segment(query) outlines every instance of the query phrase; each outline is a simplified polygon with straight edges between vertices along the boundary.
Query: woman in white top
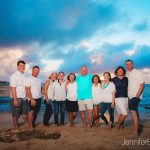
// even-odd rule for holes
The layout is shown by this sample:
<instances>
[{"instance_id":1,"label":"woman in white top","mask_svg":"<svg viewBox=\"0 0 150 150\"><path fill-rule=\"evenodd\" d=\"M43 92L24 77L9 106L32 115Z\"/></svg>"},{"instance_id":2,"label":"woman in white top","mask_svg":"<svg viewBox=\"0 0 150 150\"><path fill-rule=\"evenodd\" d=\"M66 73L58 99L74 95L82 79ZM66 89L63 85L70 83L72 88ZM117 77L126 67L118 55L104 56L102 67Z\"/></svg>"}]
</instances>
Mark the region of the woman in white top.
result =
<instances>
[{"instance_id":1,"label":"woman in white top","mask_svg":"<svg viewBox=\"0 0 150 150\"><path fill-rule=\"evenodd\" d=\"M43 123L46 127L47 126L50 119L53 113L53 107L52 103L54 99L54 87L55 81L57 77L57 74L55 73L51 73L48 80L45 82L44 89L45 102L46 106L44 115L43 119Z\"/></svg>"},{"instance_id":2,"label":"woman in white top","mask_svg":"<svg viewBox=\"0 0 150 150\"><path fill-rule=\"evenodd\" d=\"M77 84L75 80L76 80L76 77L74 73L70 73L67 78L68 80L68 82L66 86L67 95L66 106L66 110L68 111L70 124L72 126L74 126L74 119L76 118L78 110L77 95Z\"/></svg>"},{"instance_id":3,"label":"woman in white top","mask_svg":"<svg viewBox=\"0 0 150 150\"><path fill-rule=\"evenodd\" d=\"M66 81L64 80L64 76L65 76L64 72L59 72L58 74L58 78L56 82L55 80L54 91L54 99L53 103L54 109L54 114L55 124L58 125L64 125L65 114L66 106L66 102L65 104L66 98ZM60 111L61 119L60 117L60 122L59 124L58 118L59 111Z\"/></svg>"},{"instance_id":4,"label":"woman in white top","mask_svg":"<svg viewBox=\"0 0 150 150\"><path fill-rule=\"evenodd\" d=\"M101 90L100 79L98 75L94 75L92 79L93 84L92 87L92 94L94 107L93 108L93 124L92 122L93 126L94 126L98 127L99 123L99 105L101 101Z\"/></svg>"},{"instance_id":5,"label":"woman in white top","mask_svg":"<svg viewBox=\"0 0 150 150\"><path fill-rule=\"evenodd\" d=\"M107 111L107 109L110 115L110 126L108 127L113 128L114 120L114 113L115 97L115 86L113 82L111 82L111 76L109 72L105 72L103 75L104 77L104 81L102 83L102 91L101 89L102 95L102 101L100 105L101 111L100 109L101 117L104 121L106 124L107 125L108 125L108 121L104 114Z\"/></svg>"}]
</instances>

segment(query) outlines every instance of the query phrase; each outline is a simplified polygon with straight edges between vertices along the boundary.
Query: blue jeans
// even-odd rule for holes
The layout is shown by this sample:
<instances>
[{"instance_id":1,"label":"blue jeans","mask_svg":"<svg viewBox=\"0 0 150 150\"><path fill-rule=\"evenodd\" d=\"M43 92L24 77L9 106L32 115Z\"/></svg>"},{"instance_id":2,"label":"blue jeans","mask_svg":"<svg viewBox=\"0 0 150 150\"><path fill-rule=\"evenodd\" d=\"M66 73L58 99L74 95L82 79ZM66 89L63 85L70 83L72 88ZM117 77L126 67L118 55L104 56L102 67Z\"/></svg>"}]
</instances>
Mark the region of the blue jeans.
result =
<instances>
[{"instance_id":1,"label":"blue jeans","mask_svg":"<svg viewBox=\"0 0 150 150\"><path fill-rule=\"evenodd\" d=\"M101 103L100 104L100 111L101 115L100 115L102 119L106 124L107 126L108 122L108 121L104 114L107 110L108 110L108 111L110 115L111 126L113 126L114 120L114 108L111 107L111 105L112 103L107 102L109 103L103 102Z\"/></svg>"},{"instance_id":2,"label":"blue jeans","mask_svg":"<svg viewBox=\"0 0 150 150\"><path fill-rule=\"evenodd\" d=\"M59 110L60 112L61 117L60 120L60 124L64 124L64 120L65 116L66 105L65 101L58 101L54 100L53 102L54 110L54 116L55 124L59 125L57 124L59 124L58 118Z\"/></svg>"}]
</instances>

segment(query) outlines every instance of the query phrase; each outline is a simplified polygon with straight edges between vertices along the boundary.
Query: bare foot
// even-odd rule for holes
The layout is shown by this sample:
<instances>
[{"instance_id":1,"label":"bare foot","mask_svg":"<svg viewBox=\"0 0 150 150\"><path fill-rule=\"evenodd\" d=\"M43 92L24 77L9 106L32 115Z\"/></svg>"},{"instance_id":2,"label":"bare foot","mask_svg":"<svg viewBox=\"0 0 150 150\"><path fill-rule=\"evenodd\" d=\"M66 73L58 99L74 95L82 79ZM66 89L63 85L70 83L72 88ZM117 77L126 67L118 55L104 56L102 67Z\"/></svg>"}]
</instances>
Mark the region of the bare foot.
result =
<instances>
[{"instance_id":1,"label":"bare foot","mask_svg":"<svg viewBox=\"0 0 150 150\"><path fill-rule=\"evenodd\" d=\"M87 130L90 130L91 129L91 125L88 124L87 126Z\"/></svg>"},{"instance_id":2,"label":"bare foot","mask_svg":"<svg viewBox=\"0 0 150 150\"><path fill-rule=\"evenodd\" d=\"M75 125L74 121L73 123L72 121L70 124L70 127L74 127Z\"/></svg>"},{"instance_id":3,"label":"bare foot","mask_svg":"<svg viewBox=\"0 0 150 150\"><path fill-rule=\"evenodd\" d=\"M84 123L82 127L82 128L86 128L87 127L87 123Z\"/></svg>"},{"instance_id":4,"label":"bare foot","mask_svg":"<svg viewBox=\"0 0 150 150\"><path fill-rule=\"evenodd\" d=\"M28 130L31 131L33 131L33 126L28 126Z\"/></svg>"}]
</instances>

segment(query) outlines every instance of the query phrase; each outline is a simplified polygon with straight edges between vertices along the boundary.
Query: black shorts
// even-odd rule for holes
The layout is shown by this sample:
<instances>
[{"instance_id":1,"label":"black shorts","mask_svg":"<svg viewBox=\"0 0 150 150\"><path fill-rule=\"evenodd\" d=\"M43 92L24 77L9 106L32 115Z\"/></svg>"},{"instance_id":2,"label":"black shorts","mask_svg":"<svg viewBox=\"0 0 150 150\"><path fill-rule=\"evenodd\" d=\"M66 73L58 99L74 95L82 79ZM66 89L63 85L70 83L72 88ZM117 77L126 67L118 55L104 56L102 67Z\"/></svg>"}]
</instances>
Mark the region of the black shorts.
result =
<instances>
[{"instance_id":1,"label":"black shorts","mask_svg":"<svg viewBox=\"0 0 150 150\"><path fill-rule=\"evenodd\" d=\"M129 99L128 104L129 110L133 110L136 111L138 110L138 104L139 106L140 99L136 97L132 97L134 98Z\"/></svg>"},{"instance_id":2,"label":"black shorts","mask_svg":"<svg viewBox=\"0 0 150 150\"><path fill-rule=\"evenodd\" d=\"M69 112L78 112L78 102L76 101L71 101L67 99L66 102L66 110Z\"/></svg>"},{"instance_id":3,"label":"black shorts","mask_svg":"<svg viewBox=\"0 0 150 150\"><path fill-rule=\"evenodd\" d=\"M32 110L36 112L39 112L40 111L41 103L41 98L37 99L33 99L36 101L36 105L34 106L31 105L31 99L29 102L29 106L31 112Z\"/></svg>"}]
</instances>

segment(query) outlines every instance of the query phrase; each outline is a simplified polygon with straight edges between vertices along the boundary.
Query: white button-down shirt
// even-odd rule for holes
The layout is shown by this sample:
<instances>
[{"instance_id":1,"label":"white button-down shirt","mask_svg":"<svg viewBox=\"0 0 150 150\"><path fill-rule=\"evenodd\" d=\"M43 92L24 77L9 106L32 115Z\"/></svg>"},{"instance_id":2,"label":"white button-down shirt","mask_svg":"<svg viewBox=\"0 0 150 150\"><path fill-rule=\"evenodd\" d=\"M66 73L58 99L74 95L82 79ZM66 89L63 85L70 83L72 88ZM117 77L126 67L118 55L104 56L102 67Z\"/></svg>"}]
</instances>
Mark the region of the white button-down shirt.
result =
<instances>
[{"instance_id":1,"label":"white button-down shirt","mask_svg":"<svg viewBox=\"0 0 150 150\"><path fill-rule=\"evenodd\" d=\"M127 72L128 82L128 97L131 98L136 97L136 95L140 87L140 84L144 83L143 75L141 71L134 69L130 72L130 71ZM142 98L142 95L139 97Z\"/></svg>"},{"instance_id":2,"label":"white button-down shirt","mask_svg":"<svg viewBox=\"0 0 150 150\"><path fill-rule=\"evenodd\" d=\"M42 84L41 80L37 77L32 76L28 78L27 77L25 84L26 87L30 87L31 89L31 93L33 98L36 99L43 97L42 96L41 90Z\"/></svg>"},{"instance_id":3,"label":"white button-down shirt","mask_svg":"<svg viewBox=\"0 0 150 150\"><path fill-rule=\"evenodd\" d=\"M15 73L10 76L10 87L16 87L16 94L17 98L25 98L26 97L25 86L25 75L22 73L18 71L15 72Z\"/></svg>"}]
</instances>

